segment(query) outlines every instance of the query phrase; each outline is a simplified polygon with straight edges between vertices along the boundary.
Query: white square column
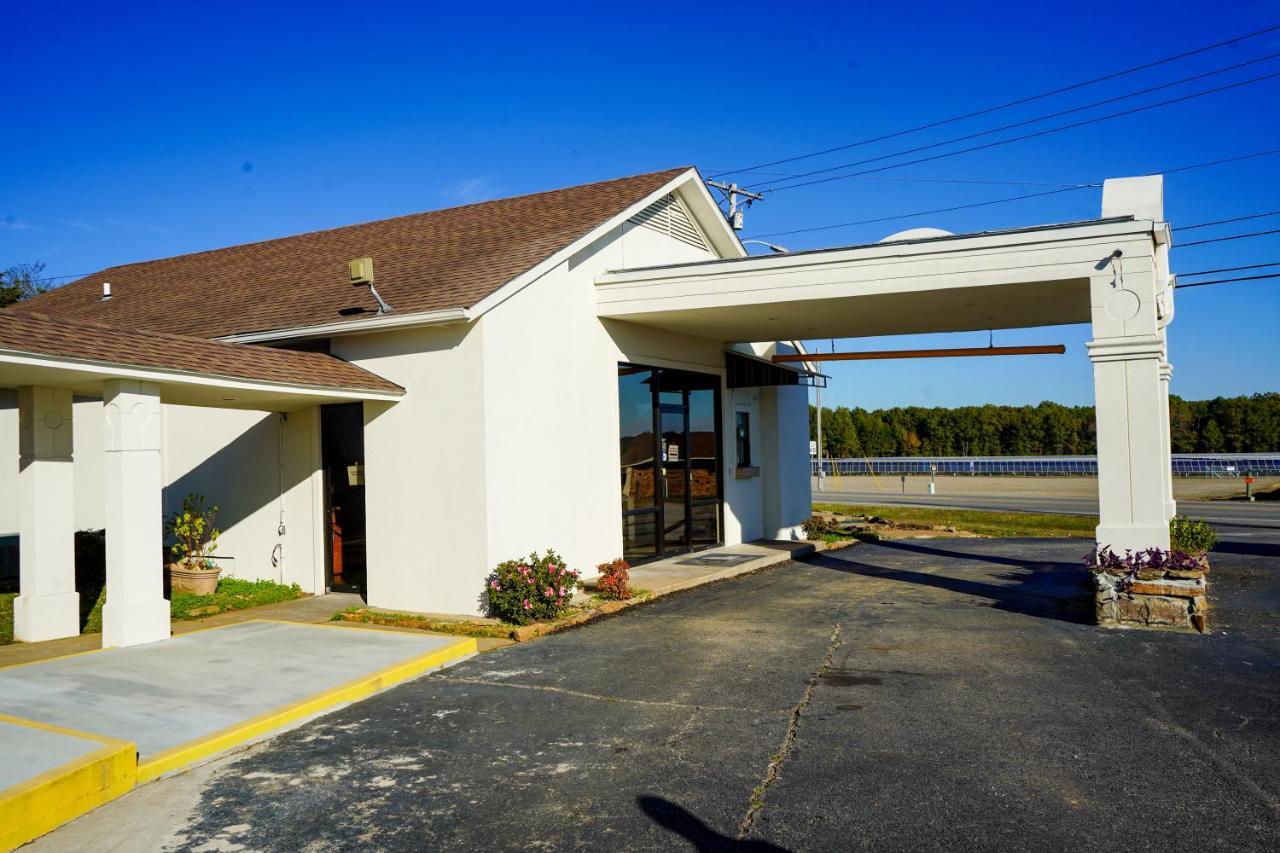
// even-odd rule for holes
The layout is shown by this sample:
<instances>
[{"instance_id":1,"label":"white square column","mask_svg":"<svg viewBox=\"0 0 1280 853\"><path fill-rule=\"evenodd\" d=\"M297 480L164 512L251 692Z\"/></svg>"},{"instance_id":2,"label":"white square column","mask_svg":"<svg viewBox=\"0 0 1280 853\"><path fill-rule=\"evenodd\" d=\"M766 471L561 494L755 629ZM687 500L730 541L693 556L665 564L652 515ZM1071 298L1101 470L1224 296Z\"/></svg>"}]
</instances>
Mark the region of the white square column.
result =
<instances>
[{"instance_id":1,"label":"white square column","mask_svg":"<svg viewBox=\"0 0 1280 853\"><path fill-rule=\"evenodd\" d=\"M1166 519L1171 520L1177 513L1177 508L1173 493L1173 479L1171 461L1171 442L1169 402L1171 378L1173 369L1167 358L1167 351L1159 364L1159 372L1161 387L1161 411L1164 417L1162 432L1166 444L1165 453L1169 460L1169 464L1165 471L1165 487Z\"/></svg>"},{"instance_id":2,"label":"white square column","mask_svg":"<svg viewBox=\"0 0 1280 853\"><path fill-rule=\"evenodd\" d=\"M161 408L158 384L131 380L108 380L103 385L105 424L106 599L103 610L103 647L127 646L167 639L170 635L170 607L163 595L162 476L161 457Z\"/></svg>"},{"instance_id":3,"label":"white square column","mask_svg":"<svg viewBox=\"0 0 1280 853\"><path fill-rule=\"evenodd\" d=\"M1160 378L1166 343L1157 328L1155 274L1148 263L1133 263L1138 269L1125 269L1124 258L1113 258L1106 274L1091 278L1093 340L1086 344L1094 368L1100 521L1096 531L1097 544L1123 554L1126 549L1169 548L1170 446L1166 386Z\"/></svg>"},{"instance_id":4,"label":"white square column","mask_svg":"<svg viewBox=\"0 0 1280 853\"><path fill-rule=\"evenodd\" d=\"M33 642L79 635L79 596L75 588L73 496L73 449L72 392L67 389L28 386L19 388L19 467L18 486L20 593L14 600L14 636L18 641Z\"/></svg>"}]
</instances>

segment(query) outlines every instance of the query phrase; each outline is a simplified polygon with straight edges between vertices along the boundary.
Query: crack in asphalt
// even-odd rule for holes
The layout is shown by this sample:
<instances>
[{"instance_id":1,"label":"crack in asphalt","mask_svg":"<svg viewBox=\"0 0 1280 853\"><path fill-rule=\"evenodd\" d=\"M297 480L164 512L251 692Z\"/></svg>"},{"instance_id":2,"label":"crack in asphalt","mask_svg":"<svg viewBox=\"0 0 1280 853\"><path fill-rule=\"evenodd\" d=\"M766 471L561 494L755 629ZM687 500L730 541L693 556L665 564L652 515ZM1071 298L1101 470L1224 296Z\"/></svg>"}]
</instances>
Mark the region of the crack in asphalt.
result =
<instances>
[{"instance_id":1,"label":"crack in asphalt","mask_svg":"<svg viewBox=\"0 0 1280 853\"><path fill-rule=\"evenodd\" d=\"M598 694L545 685L533 685L454 676L438 676L433 680L451 683L468 684L549 692L597 701L690 710L748 713L757 713L752 709L729 706L721 706L681 703L677 702L636 699Z\"/></svg>"},{"instance_id":2,"label":"crack in asphalt","mask_svg":"<svg viewBox=\"0 0 1280 853\"><path fill-rule=\"evenodd\" d=\"M761 782L752 792L747 811L739 827L737 841L744 841L750 832L756 818L763 809L768 789L780 774L781 766L791 752L797 739L799 721L804 710L811 702L821 677L831 666L837 651L842 644L842 623L836 623L821 663L808 679L800 700L792 707L790 717L778 752L772 756Z\"/></svg>"}]
</instances>

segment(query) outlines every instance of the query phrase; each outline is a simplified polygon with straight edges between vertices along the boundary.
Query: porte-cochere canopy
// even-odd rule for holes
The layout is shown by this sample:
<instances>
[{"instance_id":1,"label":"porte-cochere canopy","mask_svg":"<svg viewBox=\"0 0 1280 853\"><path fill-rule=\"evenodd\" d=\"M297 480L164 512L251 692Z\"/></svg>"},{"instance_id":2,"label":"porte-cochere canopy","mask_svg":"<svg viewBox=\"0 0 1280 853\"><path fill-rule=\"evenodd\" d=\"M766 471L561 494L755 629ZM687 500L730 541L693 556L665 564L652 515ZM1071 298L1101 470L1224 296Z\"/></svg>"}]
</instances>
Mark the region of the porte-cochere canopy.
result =
<instances>
[{"instance_id":1,"label":"porte-cochere canopy","mask_svg":"<svg viewBox=\"0 0 1280 853\"><path fill-rule=\"evenodd\" d=\"M1118 550L1168 546L1168 520L1174 515L1168 420L1169 367L1165 331L1173 316L1174 279L1169 270L1170 227L1163 217L1162 177L1111 179L1104 184L1102 216L1096 220L1010 230L887 241L870 245L614 271L597 277L597 315L607 321L623 321L726 342L855 337L1091 323L1094 337L1086 346L1094 367L1097 416L1100 514L1097 541Z\"/></svg>"}]
</instances>

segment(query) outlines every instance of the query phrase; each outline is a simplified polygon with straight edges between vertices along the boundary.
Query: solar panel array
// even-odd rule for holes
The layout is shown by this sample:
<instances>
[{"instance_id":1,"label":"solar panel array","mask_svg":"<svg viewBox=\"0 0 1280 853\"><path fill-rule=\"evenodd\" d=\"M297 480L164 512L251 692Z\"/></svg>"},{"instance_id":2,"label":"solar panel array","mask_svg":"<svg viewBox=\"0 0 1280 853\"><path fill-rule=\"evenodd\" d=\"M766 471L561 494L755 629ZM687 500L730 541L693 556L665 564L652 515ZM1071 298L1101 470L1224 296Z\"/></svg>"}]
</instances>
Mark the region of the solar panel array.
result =
<instances>
[{"instance_id":1,"label":"solar panel array","mask_svg":"<svg viewBox=\"0 0 1280 853\"><path fill-rule=\"evenodd\" d=\"M1006 456L1002 457L893 457L828 459L823 461L824 472L829 476L924 474L964 475L1097 476L1097 456ZM1175 476L1196 477L1280 476L1280 453L1272 454L1172 454L1172 471ZM817 474L818 462L811 459L812 473Z\"/></svg>"}]
</instances>

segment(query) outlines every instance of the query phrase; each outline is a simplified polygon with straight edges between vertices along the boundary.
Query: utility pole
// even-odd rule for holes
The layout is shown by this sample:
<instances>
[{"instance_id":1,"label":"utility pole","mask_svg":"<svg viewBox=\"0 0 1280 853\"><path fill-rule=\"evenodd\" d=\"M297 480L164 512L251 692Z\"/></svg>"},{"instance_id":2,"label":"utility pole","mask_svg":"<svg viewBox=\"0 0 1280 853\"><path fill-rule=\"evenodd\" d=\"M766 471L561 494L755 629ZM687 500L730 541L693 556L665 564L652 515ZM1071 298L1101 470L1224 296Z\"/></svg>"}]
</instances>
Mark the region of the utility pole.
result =
<instances>
[{"instance_id":1,"label":"utility pole","mask_svg":"<svg viewBox=\"0 0 1280 853\"><path fill-rule=\"evenodd\" d=\"M818 491L824 491L823 446L822 423L822 385L818 383L815 387L816 399L816 426L817 458L818 462L817 485ZM820 348L815 348L815 352L820 352Z\"/></svg>"},{"instance_id":2,"label":"utility pole","mask_svg":"<svg viewBox=\"0 0 1280 853\"><path fill-rule=\"evenodd\" d=\"M707 180L706 184L710 187L720 190L725 196L729 204L727 218L733 230L743 230L743 214L738 199L739 195L747 200L745 206L749 206L754 201L762 201L764 197L762 194L753 192L740 188L736 182L727 184L719 181Z\"/></svg>"}]
</instances>

